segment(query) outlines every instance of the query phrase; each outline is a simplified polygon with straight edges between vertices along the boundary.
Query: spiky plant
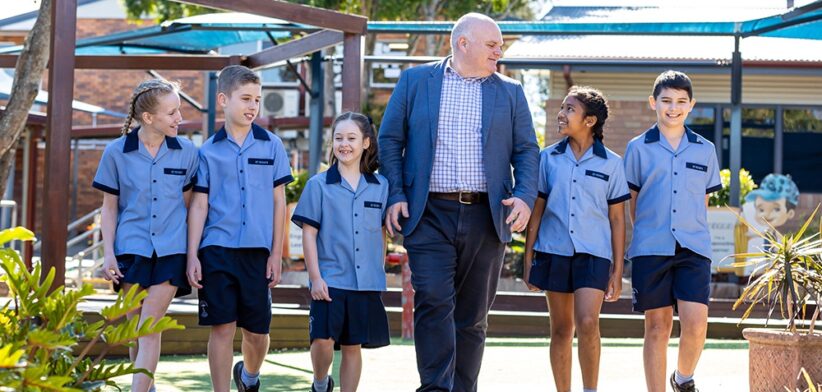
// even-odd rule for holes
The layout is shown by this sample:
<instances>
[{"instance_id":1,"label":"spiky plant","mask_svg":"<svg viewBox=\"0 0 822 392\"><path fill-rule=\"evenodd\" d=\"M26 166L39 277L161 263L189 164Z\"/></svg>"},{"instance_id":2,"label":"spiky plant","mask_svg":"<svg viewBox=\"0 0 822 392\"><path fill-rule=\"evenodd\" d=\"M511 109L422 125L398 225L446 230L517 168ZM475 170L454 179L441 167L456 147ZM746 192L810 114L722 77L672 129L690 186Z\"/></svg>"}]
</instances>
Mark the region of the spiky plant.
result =
<instances>
[{"instance_id":1,"label":"spiky plant","mask_svg":"<svg viewBox=\"0 0 822 392\"><path fill-rule=\"evenodd\" d=\"M139 372L151 375L147 370L134 368L131 363L109 364L104 359L110 348L123 345L132 346L139 337L174 329L184 329L173 319L166 316L154 321L151 317L138 326L139 316L126 321L126 314L139 308L147 293L135 285L127 292L121 292L115 303L101 310L102 320L89 324L77 306L85 297L93 293L92 286L85 284L78 290L69 290L62 287L50 291L55 275L53 267L44 278L39 264L29 272L16 251L4 245L13 240L32 241L35 235L23 227L0 231L0 267L6 273L1 277L8 285L12 298L0 307L0 391L98 391L107 386L116 386L111 378ZM105 344L100 353L92 359L88 354L95 344ZM88 342L78 355L73 354L80 341Z\"/></svg>"}]
</instances>

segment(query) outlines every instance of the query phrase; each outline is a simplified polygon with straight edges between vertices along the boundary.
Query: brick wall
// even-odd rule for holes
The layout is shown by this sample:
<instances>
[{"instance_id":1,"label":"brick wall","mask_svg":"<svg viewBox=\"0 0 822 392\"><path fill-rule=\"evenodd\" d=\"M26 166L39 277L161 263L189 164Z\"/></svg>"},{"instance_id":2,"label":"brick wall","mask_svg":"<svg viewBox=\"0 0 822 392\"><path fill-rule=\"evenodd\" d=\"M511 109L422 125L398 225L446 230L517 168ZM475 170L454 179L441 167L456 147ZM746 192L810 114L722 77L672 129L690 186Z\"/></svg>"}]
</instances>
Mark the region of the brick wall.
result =
<instances>
[{"instance_id":1,"label":"brick wall","mask_svg":"<svg viewBox=\"0 0 822 392\"><path fill-rule=\"evenodd\" d=\"M98 148L81 148L78 152L78 178L76 190L77 194L76 216L69 216L70 221L80 217L102 205L102 193L91 186L105 143L101 143ZM37 150L36 194L35 211L36 217L33 229L36 234L40 232L42 213L51 213L42 209L42 200L45 170L45 146L41 143ZM14 193L14 199L18 204L18 223L23 224L22 218L23 168L23 149L18 149L16 153L16 163ZM73 179L69 178L69 194L65 195L66 207L63 213L70 214L70 205L72 196L75 190ZM70 176L74 169L74 152L72 151L70 162Z\"/></svg>"}]
</instances>

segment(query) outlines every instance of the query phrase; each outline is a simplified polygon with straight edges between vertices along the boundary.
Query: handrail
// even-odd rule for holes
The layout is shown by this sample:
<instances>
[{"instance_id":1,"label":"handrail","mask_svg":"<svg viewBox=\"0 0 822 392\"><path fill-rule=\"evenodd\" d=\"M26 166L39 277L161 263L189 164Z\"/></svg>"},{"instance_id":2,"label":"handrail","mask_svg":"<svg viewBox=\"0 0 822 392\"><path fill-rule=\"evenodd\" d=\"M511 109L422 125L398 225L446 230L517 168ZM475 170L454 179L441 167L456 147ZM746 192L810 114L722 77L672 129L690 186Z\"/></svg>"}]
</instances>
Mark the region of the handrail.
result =
<instances>
[{"instance_id":1,"label":"handrail","mask_svg":"<svg viewBox=\"0 0 822 392\"><path fill-rule=\"evenodd\" d=\"M101 213L102 207L100 207L92 211L80 218L70 223L67 227L67 231L71 231L77 228L91 220L97 215ZM67 240L67 248L74 245L80 241L81 236L85 236L95 231L90 230L71 239ZM42 245L42 241L38 239L33 245L34 250L39 250Z\"/></svg>"}]
</instances>

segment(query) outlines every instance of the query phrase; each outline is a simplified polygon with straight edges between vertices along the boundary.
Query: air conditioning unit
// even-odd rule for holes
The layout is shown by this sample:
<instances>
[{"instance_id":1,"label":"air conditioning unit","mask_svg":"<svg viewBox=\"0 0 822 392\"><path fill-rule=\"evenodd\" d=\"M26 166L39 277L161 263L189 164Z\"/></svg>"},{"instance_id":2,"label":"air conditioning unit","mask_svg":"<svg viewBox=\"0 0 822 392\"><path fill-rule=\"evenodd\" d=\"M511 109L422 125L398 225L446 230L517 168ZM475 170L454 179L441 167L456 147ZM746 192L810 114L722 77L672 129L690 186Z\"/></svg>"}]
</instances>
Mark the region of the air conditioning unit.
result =
<instances>
[{"instance_id":1,"label":"air conditioning unit","mask_svg":"<svg viewBox=\"0 0 822 392\"><path fill-rule=\"evenodd\" d=\"M269 116L273 116L277 118L297 117L299 113L299 91L287 89L276 89L263 91L261 106L261 115L265 117Z\"/></svg>"}]
</instances>

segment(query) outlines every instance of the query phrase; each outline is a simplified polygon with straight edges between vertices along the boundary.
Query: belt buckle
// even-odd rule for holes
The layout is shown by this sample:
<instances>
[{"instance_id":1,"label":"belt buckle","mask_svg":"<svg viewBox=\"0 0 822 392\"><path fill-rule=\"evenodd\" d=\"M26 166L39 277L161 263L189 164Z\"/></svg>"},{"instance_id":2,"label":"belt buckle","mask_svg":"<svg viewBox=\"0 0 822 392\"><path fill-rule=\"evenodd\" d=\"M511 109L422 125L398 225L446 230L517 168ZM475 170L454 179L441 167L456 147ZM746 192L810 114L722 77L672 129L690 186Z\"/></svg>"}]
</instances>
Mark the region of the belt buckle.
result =
<instances>
[{"instance_id":1,"label":"belt buckle","mask_svg":"<svg viewBox=\"0 0 822 392\"><path fill-rule=\"evenodd\" d=\"M469 205L473 204L473 201L471 201L470 197L472 194L472 192L466 192L460 191L459 194L459 203L465 205ZM469 199L467 200L463 200L463 195L468 195Z\"/></svg>"}]
</instances>

